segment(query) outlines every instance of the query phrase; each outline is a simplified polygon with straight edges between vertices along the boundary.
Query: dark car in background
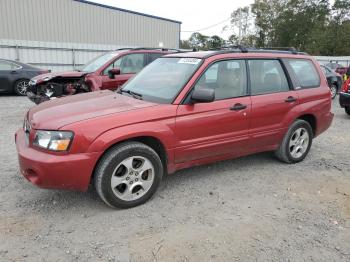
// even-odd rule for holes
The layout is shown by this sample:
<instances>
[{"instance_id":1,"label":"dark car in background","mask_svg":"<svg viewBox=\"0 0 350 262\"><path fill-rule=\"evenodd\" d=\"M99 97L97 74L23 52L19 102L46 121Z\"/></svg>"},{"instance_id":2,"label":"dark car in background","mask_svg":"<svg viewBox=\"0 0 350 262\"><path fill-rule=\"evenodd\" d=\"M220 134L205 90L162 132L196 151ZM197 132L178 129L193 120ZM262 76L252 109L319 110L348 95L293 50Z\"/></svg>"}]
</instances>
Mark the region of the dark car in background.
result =
<instances>
[{"instance_id":1,"label":"dark car in background","mask_svg":"<svg viewBox=\"0 0 350 262\"><path fill-rule=\"evenodd\" d=\"M26 90L30 79L41 74L49 73L51 71L42 69L26 64L16 61L8 60L4 59L0 59L0 93L14 93L18 95L26 95Z\"/></svg>"},{"instance_id":2,"label":"dark car in background","mask_svg":"<svg viewBox=\"0 0 350 262\"><path fill-rule=\"evenodd\" d=\"M337 73L336 73L329 68L329 67L322 65L321 64L321 68L327 79L328 84L331 92L332 98L333 99L335 98L339 91L342 86L343 82L342 80L342 76Z\"/></svg>"},{"instance_id":3,"label":"dark car in background","mask_svg":"<svg viewBox=\"0 0 350 262\"><path fill-rule=\"evenodd\" d=\"M108 89L111 90L116 90L120 87L133 76L140 71L147 65L161 56L180 51L175 49L149 48L123 48L103 54L84 65L80 70L66 72L52 73L39 76L32 79L29 84L27 95L31 101L37 104L52 99L69 95Z\"/></svg>"}]
</instances>

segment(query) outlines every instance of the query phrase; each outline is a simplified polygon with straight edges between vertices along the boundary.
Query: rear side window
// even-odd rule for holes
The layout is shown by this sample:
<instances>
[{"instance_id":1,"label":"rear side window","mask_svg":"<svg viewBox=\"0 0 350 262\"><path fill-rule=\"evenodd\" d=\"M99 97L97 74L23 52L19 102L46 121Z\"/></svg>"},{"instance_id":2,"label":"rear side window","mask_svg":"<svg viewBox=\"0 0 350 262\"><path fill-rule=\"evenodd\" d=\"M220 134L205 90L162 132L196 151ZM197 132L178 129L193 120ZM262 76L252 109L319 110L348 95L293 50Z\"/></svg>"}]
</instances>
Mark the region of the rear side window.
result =
<instances>
[{"instance_id":1,"label":"rear side window","mask_svg":"<svg viewBox=\"0 0 350 262\"><path fill-rule=\"evenodd\" d=\"M149 56L149 63L150 63L159 58L160 57L161 57L165 54L163 53L150 53L148 54Z\"/></svg>"},{"instance_id":2,"label":"rear side window","mask_svg":"<svg viewBox=\"0 0 350 262\"><path fill-rule=\"evenodd\" d=\"M317 87L320 85L320 78L312 61L304 59L286 59L287 63L289 63L290 67L293 71L299 81L300 87L304 88L308 88Z\"/></svg>"},{"instance_id":3,"label":"rear side window","mask_svg":"<svg viewBox=\"0 0 350 262\"><path fill-rule=\"evenodd\" d=\"M260 59L258 60L249 60L249 65L251 84L251 95L257 95L273 93L289 91L289 85L286 76L282 67L278 60L270 60Z\"/></svg>"}]
</instances>

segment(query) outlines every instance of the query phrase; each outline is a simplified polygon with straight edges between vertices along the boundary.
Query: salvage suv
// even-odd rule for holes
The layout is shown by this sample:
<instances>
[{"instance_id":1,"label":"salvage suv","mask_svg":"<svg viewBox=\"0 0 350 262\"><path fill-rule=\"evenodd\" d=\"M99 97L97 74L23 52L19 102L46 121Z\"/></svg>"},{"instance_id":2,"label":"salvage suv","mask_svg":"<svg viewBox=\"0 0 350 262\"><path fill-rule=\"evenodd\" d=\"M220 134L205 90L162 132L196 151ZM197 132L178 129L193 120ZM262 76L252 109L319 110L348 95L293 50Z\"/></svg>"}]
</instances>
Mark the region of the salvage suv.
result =
<instances>
[{"instance_id":1,"label":"salvage suv","mask_svg":"<svg viewBox=\"0 0 350 262\"><path fill-rule=\"evenodd\" d=\"M83 66L80 70L56 73L43 74L32 78L27 89L27 97L36 104L59 97L70 95L107 89L111 90L115 90L124 84L127 80L140 71L147 65L156 59L166 54L177 52L180 50L172 49L142 48L124 48L108 52L94 59Z\"/></svg>"},{"instance_id":2,"label":"salvage suv","mask_svg":"<svg viewBox=\"0 0 350 262\"><path fill-rule=\"evenodd\" d=\"M43 188L69 189L84 191L93 183L101 199L111 207L128 208L144 203L156 192L164 174L169 174L181 169L265 151L274 151L277 158L286 163L298 163L308 155L313 139L330 127L333 117L331 110L331 95L325 78L318 63L309 55L294 51L281 51L241 48L224 50L170 54L156 60L144 69L117 92L112 92L108 90L68 97L43 103L29 110L25 117L23 126L15 135L21 173L32 183Z\"/></svg>"}]
</instances>

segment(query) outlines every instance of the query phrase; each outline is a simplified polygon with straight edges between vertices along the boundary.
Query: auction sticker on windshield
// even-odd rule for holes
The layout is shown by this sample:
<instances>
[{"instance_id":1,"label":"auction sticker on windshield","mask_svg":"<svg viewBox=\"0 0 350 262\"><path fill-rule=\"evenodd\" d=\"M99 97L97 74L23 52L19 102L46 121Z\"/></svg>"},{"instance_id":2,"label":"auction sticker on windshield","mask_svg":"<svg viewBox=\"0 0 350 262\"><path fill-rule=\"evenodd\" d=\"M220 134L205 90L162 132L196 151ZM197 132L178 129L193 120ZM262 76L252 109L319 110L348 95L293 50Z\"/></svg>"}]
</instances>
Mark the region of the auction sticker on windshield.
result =
<instances>
[{"instance_id":1,"label":"auction sticker on windshield","mask_svg":"<svg viewBox=\"0 0 350 262\"><path fill-rule=\"evenodd\" d=\"M178 62L178 63L187 64L198 64L201 60L202 59L192 58L181 58Z\"/></svg>"}]
</instances>

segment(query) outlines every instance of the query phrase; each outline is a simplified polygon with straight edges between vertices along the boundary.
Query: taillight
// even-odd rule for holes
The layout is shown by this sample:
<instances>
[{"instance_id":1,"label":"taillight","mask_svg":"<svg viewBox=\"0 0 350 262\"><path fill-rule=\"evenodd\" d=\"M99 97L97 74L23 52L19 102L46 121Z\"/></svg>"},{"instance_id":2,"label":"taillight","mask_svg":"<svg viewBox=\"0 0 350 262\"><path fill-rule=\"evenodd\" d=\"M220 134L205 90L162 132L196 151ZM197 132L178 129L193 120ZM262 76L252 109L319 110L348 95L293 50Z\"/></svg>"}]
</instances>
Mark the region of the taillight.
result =
<instances>
[{"instance_id":1,"label":"taillight","mask_svg":"<svg viewBox=\"0 0 350 262\"><path fill-rule=\"evenodd\" d=\"M350 91L350 78L346 81L345 81L342 87L342 92L345 92L346 93Z\"/></svg>"}]
</instances>

